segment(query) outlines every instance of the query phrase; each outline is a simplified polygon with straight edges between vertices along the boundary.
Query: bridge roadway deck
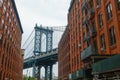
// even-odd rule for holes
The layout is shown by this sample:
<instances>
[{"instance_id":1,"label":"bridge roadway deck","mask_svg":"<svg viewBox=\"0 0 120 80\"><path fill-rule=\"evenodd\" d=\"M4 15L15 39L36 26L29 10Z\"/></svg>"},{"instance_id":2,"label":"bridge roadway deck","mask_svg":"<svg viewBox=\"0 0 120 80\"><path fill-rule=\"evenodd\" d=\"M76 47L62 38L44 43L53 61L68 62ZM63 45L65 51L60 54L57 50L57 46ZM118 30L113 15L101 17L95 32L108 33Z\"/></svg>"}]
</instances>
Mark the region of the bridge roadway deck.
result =
<instances>
[{"instance_id":1,"label":"bridge roadway deck","mask_svg":"<svg viewBox=\"0 0 120 80\"><path fill-rule=\"evenodd\" d=\"M55 64L58 60L58 49L57 48L50 51L41 53L43 54L38 56L28 58L24 60L24 64L23 69L29 68L33 67L34 62L36 65L37 66L42 66L46 65Z\"/></svg>"}]
</instances>

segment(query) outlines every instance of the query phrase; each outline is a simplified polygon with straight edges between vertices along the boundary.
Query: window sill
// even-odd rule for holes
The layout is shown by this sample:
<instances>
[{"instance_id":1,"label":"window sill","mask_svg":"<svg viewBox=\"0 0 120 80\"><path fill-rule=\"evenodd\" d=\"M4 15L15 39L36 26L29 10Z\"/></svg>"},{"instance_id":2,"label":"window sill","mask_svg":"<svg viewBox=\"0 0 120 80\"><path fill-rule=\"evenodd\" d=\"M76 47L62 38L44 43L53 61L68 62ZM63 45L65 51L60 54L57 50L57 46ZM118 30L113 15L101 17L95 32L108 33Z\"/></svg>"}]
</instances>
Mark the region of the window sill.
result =
<instances>
[{"instance_id":1,"label":"window sill","mask_svg":"<svg viewBox=\"0 0 120 80\"><path fill-rule=\"evenodd\" d=\"M118 14L120 14L120 9L118 9Z\"/></svg>"},{"instance_id":2,"label":"window sill","mask_svg":"<svg viewBox=\"0 0 120 80\"><path fill-rule=\"evenodd\" d=\"M109 47L113 49L116 48L116 44L114 44Z\"/></svg>"},{"instance_id":3,"label":"window sill","mask_svg":"<svg viewBox=\"0 0 120 80\"><path fill-rule=\"evenodd\" d=\"M101 28L100 26L100 31L102 31L104 27L103 25Z\"/></svg>"},{"instance_id":4,"label":"window sill","mask_svg":"<svg viewBox=\"0 0 120 80\"><path fill-rule=\"evenodd\" d=\"M112 22L113 20L113 18L110 18L108 21L108 23Z\"/></svg>"},{"instance_id":5,"label":"window sill","mask_svg":"<svg viewBox=\"0 0 120 80\"><path fill-rule=\"evenodd\" d=\"M101 51L104 52L106 51L106 49L102 49L101 47Z\"/></svg>"},{"instance_id":6,"label":"window sill","mask_svg":"<svg viewBox=\"0 0 120 80\"><path fill-rule=\"evenodd\" d=\"M106 50L101 50L101 52L106 52Z\"/></svg>"},{"instance_id":7,"label":"window sill","mask_svg":"<svg viewBox=\"0 0 120 80\"><path fill-rule=\"evenodd\" d=\"M97 5L96 8L98 11L101 7L101 5Z\"/></svg>"}]
</instances>

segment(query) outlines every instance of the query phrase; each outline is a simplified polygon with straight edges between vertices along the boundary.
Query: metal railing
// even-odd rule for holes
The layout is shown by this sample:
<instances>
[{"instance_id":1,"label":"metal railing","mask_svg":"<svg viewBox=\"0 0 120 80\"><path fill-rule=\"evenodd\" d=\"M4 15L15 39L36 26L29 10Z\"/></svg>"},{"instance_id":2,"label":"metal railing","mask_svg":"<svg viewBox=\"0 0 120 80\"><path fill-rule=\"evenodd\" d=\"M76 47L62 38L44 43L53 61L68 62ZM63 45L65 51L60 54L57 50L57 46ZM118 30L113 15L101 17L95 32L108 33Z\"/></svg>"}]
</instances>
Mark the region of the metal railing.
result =
<instances>
[{"instance_id":1,"label":"metal railing","mask_svg":"<svg viewBox=\"0 0 120 80\"><path fill-rule=\"evenodd\" d=\"M105 59L93 64L92 67L93 73L103 73L115 70L119 69L120 71L120 61L119 63L120 59L120 54L119 54L117 55L116 55L107 59Z\"/></svg>"},{"instance_id":2,"label":"metal railing","mask_svg":"<svg viewBox=\"0 0 120 80\"><path fill-rule=\"evenodd\" d=\"M92 49L92 45L89 46L89 47L84 50L81 54L81 59L83 60L93 55L98 54L98 53L96 48Z\"/></svg>"},{"instance_id":3,"label":"metal railing","mask_svg":"<svg viewBox=\"0 0 120 80\"><path fill-rule=\"evenodd\" d=\"M94 17L95 13L94 7L93 6L90 10L90 19L92 19Z\"/></svg>"}]
</instances>

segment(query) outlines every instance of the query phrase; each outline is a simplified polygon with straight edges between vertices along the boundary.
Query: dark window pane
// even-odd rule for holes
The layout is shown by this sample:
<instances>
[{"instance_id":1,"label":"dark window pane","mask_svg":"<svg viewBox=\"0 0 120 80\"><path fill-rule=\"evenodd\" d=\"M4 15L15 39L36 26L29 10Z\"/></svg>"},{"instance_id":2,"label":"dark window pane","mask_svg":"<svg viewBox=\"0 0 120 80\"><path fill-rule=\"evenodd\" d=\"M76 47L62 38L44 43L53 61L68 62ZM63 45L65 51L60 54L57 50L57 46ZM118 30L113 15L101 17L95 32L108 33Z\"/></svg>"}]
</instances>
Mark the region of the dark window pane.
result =
<instances>
[{"instance_id":1,"label":"dark window pane","mask_svg":"<svg viewBox=\"0 0 120 80\"><path fill-rule=\"evenodd\" d=\"M112 5L113 4L109 3L106 8L107 12L107 17L109 21L112 17Z\"/></svg>"},{"instance_id":2,"label":"dark window pane","mask_svg":"<svg viewBox=\"0 0 120 80\"><path fill-rule=\"evenodd\" d=\"M112 45L116 44L116 41L114 28L113 26L112 29L111 27L109 31L110 37L110 44Z\"/></svg>"},{"instance_id":3,"label":"dark window pane","mask_svg":"<svg viewBox=\"0 0 120 80\"><path fill-rule=\"evenodd\" d=\"M100 7L101 5L101 0L97 0L97 6Z\"/></svg>"},{"instance_id":4,"label":"dark window pane","mask_svg":"<svg viewBox=\"0 0 120 80\"><path fill-rule=\"evenodd\" d=\"M117 0L118 8L119 11L120 9L120 0Z\"/></svg>"},{"instance_id":5,"label":"dark window pane","mask_svg":"<svg viewBox=\"0 0 120 80\"><path fill-rule=\"evenodd\" d=\"M105 37L104 35L105 34L101 35L101 49L102 51L106 49Z\"/></svg>"},{"instance_id":6,"label":"dark window pane","mask_svg":"<svg viewBox=\"0 0 120 80\"><path fill-rule=\"evenodd\" d=\"M100 12L99 17L99 25L101 29L103 26L103 16Z\"/></svg>"}]
</instances>

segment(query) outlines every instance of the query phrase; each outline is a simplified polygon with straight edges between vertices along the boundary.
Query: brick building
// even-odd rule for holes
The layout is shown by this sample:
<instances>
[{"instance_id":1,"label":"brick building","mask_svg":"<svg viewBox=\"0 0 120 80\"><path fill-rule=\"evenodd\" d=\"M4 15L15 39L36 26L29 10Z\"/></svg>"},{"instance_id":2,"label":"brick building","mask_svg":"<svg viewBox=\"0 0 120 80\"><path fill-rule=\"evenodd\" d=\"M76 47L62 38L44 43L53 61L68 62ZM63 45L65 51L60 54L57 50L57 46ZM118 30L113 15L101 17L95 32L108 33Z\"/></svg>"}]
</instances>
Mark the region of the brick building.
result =
<instances>
[{"instance_id":1,"label":"brick building","mask_svg":"<svg viewBox=\"0 0 120 80\"><path fill-rule=\"evenodd\" d=\"M14 0L0 0L0 80L22 80L22 76L23 62L23 58L21 52L21 44L22 34L23 32L21 24L18 13L16 7Z\"/></svg>"},{"instance_id":2,"label":"brick building","mask_svg":"<svg viewBox=\"0 0 120 80\"><path fill-rule=\"evenodd\" d=\"M68 80L69 79L70 67L70 54L69 56L70 52L69 54L70 50L69 52L70 48L69 37L69 27L66 27L66 29L62 37L58 46L58 71L59 73L58 74L59 78L58 76L59 80Z\"/></svg>"},{"instance_id":3,"label":"brick building","mask_svg":"<svg viewBox=\"0 0 120 80\"><path fill-rule=\"evenodd\" d=\"M119 24L120 18L120 0L71 0L71 2L68 15L68 24L70 28L70 73L69 75L72 80L77 79L83 79L88 78L92 80L92 78L97 78L102 79L109 78L115 80L113 79L118 79L118 78L120 75L119 70L120 64L118 61L120 57L119 55L120 53L120 22ZM104 65L107 64L109 65Z\"/></svg>"}]
</instances>

